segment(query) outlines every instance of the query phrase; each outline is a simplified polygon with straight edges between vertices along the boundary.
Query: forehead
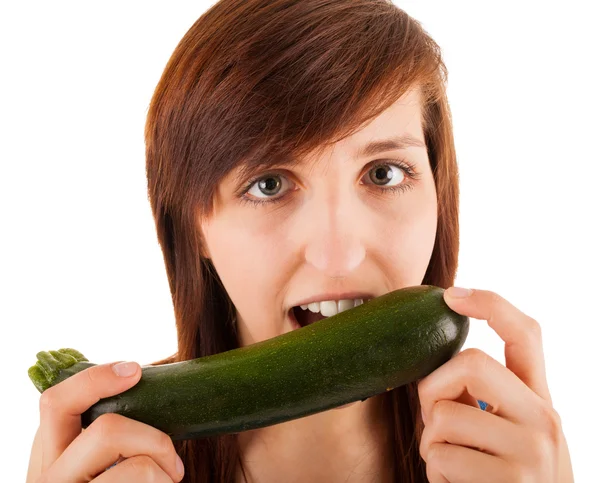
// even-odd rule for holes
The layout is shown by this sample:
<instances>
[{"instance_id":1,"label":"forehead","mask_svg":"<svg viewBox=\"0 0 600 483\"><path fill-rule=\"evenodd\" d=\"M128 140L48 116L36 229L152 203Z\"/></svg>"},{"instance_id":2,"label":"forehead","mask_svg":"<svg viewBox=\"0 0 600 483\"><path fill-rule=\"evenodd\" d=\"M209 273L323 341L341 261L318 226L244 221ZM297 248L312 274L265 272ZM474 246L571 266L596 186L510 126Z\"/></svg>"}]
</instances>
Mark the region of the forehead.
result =
<instances>
[{"instance_id":1,"label":"forehead","mask_svg":"<svg viewBox=\"0 0 600 483\"><path fill-rule=\"evenodd\" d=\"M384 111L347 137L334 144L319 147L303 160L284 160L279 166L286 166L290 164L311 167L318 161L322 159L324 153L329 154L324 157L330 159L334 152L341 157L350 161L356 161L383 153L400 149L419 148L426 149L422 125L421 104L421 97L418 89L413 89L408 91Z\"/></svg>"},{"instance_id":2,"label":"forehead","mask_svg":"<svg viewBox=\"0 0 600 483\"><path fill-rule=\"evenodd\" d=\"M419 90L414 89L409 91L396 101L388 108L357 131L347 138L336 144L341 149L348 150L351 155L359 153L369 155L369 153L362 153L363 147L373 140L401 137L405 134L424 143L421 121L421 100Z\"/></svg>"},{"instance_id":3,"label":"forehead","mask_svg":"<svg viewBox=\"0 0 600 483\"><path fill-rule=\"evenodd\" d=\"M421 121L421 102L419 90L410 90L384 111L364 125L351 135L330 147L330 157L334 152L341 157L350 161L355 161L392 151L413 148L425 148L425 142ZM318 160L320 152L316 152L317 156L308 159L310 165Z\"/></svg>"},{"instance_id":4,"label":"forehead","mask_svg":"<svg viewBox=\"0 0 600 483\"><path fill-rule=\"evenodd\" d=\"M327 154L325 157L330 159L334 151L340 156L353 161L398 149L419 148L425 148L424 134L422 129L421 104L421 97L418 89L413 89L408 91L384 111L347 137L333 144L322 146L316 149L304 159L286 158L278 158L278 162L256 167L256 169L248 170L246 164L242 163L232 170L226 178L226 184L229 180L237 181L269 167L276 168L295 167L312 169L315 163L321 159L323 154Z\"/></svg>"}]
</instances>

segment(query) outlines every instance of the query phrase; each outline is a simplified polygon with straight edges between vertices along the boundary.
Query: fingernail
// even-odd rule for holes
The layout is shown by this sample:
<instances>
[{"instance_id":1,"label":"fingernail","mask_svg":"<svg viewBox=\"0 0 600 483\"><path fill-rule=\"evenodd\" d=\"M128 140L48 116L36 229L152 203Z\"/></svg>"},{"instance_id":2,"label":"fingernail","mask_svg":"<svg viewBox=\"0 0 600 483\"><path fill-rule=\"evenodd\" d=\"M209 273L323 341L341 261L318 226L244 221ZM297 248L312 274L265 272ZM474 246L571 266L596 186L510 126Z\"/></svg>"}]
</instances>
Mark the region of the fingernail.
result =
<instances>
[{"instance_id":1,"label":"fingernail","mask_svg":"<svg viewBox=\"0 0 600 483\"><path fill-rule=\"evenodd\" d=\"M176 467L177 471L180 476L183 476L184 472L184 466L182 461L178 454L177 456L176 465Z\"/></svg>"},{"instance_id":2,"label":"fingernail","mask_svg":"<svg viewBox=\"0 0 600 483\"><path fill-rule=\"evenodd\" d=\"M135 374L137 370L138 364L134 362L123 362L115 364L112 368L116 375L122 377L129 377Z\"/></svg>"},{"instance_id":3,"label":"fingernail","mask_svg":"<svg viewBox=\"0 0 600 483\"><path fill-rule=\"evenodd\" d=\"M451 287L446 290L446 291L450 297L457 298L463 298L467 297L472 294L473 290L471 289L462 288L458 287Z\"/></svg>"}]
</instances>

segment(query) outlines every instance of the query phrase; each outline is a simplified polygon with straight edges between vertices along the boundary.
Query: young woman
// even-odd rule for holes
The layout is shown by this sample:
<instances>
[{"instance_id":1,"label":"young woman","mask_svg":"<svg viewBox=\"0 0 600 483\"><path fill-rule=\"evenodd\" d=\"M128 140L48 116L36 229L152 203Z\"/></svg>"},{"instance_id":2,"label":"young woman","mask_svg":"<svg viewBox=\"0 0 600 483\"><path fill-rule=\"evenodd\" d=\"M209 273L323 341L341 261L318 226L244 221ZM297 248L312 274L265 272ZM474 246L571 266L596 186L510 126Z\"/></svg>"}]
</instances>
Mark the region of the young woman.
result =
<instances>
[{"instance_id":1,"label":"young woman","mask_svg":"<svg viewBox=\"0 0 600 483\"><path fill-rule=\"evenodd\" d=\"M450 113L445 90L447 74L438 46L414 19L386 0L221 0L197 20L175 49L152 98L145 131L149 196L173 298L178 334L178 353L156 364L187 360L246 346L296 329L309 315L296 307L312 302L315 311L337 310L403 287L426 284L448 288L453 284L458 260L458 178ZM517 482L569 482L573 479L567 445L547 387L539 324L495 293L484 290L460 291L447 289L444 300L458 313L487 321L506 343L506 368L480 350L465 350L422 380L360 402L280 424L236 434L173 443L165 433L118 415L104 415L82 432L79 415L100 398L123 392L140 381L138 364L98 365L44 392L40 402L40 426L33 445L28 481L113 483L134 481L237 482ZM482 412L477 400L490 403Z\"/></svg>"}]
</instances>

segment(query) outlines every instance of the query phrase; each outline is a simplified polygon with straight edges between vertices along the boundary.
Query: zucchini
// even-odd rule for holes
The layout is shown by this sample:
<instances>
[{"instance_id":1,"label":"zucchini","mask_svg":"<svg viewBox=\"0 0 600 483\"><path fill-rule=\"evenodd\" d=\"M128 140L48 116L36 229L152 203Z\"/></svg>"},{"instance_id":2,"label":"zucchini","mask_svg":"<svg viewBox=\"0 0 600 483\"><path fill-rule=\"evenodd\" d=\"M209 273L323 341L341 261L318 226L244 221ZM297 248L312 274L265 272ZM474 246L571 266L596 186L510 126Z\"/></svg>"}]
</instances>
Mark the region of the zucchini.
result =
<instances>
[{"instance_id":1,"label":"zucchini","mask_svg":"<svg viewBox=\"0 0 600 483\"><path fill-rule=\"evenodd\" d=\"M424 377L454 356L466 341L470 319L451 310L443 299L443 288L427 285L420 285L396 290L368 301L359 306L279 336L244 347L196 359L157 366L142 366L142 377L137 384L123 393L99 400L82 415L82 427L86 427L102 414L112 412L146 423L168 434L173 440L198 438L227 433L236 433L279 423L313 414L377 395ZM38 362L27 371L39 392L93 365L80 353L72 349L37 353Z\"/></svg>"}]
</instances>

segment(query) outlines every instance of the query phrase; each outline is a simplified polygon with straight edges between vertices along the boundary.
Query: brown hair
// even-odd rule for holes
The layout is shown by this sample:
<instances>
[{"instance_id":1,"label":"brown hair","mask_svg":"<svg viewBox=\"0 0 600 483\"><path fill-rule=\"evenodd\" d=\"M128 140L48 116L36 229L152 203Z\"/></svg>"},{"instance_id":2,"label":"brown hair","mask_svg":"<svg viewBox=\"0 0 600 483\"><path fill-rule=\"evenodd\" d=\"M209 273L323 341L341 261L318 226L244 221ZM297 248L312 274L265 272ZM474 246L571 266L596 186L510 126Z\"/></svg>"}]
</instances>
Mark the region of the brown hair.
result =
<instances>
[{"instance_id":1,"label":"brown hair","mask_svg":"<svg viewBox=\"0 0 600 483\"><path fill-rule=\"evenodd\" d=\"M151 100L145 129L148 193L170 285L177 328L178 353L154 364L173 363L239 348L234 318L235 309L210 261L202 256L203 242L197 221L211 215L216 189L221 179L237 165L251 170L265 167L284 156L295 160L351 135L414 87L420 88L423 129L438 199L438 225L433 253L422 283L447 288L453 284L458 260L458 178L450 112L446 95L447 73L439 47L418 22L388 0L219 0L196 21L179 42L167 64ZM418 450L422 428L416 382L385 393L394 433L394 471L398 482L427 482L425 467ZM184 482L233 482L238 462L242 468L236 434L174 442L187 470Z\"/></svg>"}]
</instances>

